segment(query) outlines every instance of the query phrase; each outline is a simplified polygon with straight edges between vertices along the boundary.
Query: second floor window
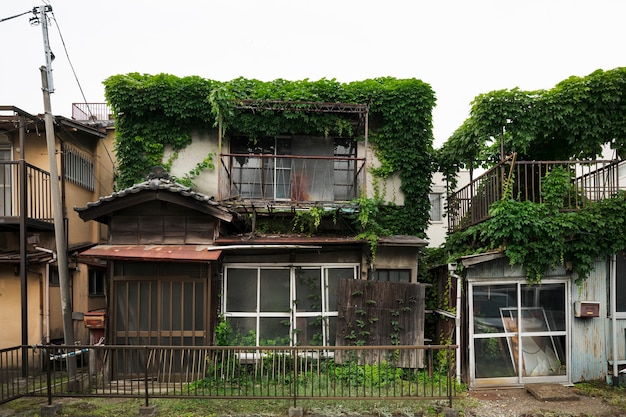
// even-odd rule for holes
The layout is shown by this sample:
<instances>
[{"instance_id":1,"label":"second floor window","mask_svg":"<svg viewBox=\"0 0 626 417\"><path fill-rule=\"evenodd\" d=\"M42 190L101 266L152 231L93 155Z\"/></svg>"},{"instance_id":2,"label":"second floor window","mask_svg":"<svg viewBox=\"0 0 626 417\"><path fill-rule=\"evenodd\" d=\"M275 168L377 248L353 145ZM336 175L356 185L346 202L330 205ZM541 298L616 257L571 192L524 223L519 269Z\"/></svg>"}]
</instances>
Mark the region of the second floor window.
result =
<instances>
[{"instance_id":1,"label":"second floor window","mask_svg":"<svg viewBox=\"0 0 626 417\"><path fill-rule=\"evenodd\" d=\"M442 198L442 193L429 193L430 207L430 222L442 222L442 208L441 204Z\"/></svg>"},{"instance_id":2,"label":"second floor window","mask_svg":"<svg viewBox=\"0 0 626 417\"><path fill-rule=\"evenodd\" d=\"M64 166L66 178L71 182L84 188L90 191L94 191L95 185L94 164L91 158L87 154L65 144L63 154Z\"/></svg>"},{"instance_id":3,"label":"second floor window","mask_svg":"<svg viewBox=\"0 0 626 417\"><path fill-rule=\"evenodd\" d=\"M230 150L231 154L230 191L232 196L247 199L306 201L327 202L351 200L357 196L357 175L356 144L353 139L300 136L292 137L260 138L255 140L245 137L231 137Z\"/></svg>"}]
</instances>

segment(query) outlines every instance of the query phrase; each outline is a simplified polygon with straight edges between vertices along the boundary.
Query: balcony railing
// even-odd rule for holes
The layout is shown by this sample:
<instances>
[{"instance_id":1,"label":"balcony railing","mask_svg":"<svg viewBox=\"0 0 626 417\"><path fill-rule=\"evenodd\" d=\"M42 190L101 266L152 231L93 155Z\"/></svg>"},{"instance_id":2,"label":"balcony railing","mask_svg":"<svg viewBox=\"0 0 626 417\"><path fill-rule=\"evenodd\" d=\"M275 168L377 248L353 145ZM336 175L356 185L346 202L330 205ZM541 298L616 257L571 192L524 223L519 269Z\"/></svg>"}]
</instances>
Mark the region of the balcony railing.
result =
<instances>
[{"instance_id":1,"label":"balcony railing","mask_svg":"<svg viewBox=\"0 0 626 417\"><path fill-rule=\"evenodd\" d=\"M23 213L28 220L36 220L52 224L53 220L49 173L22 161L0 161L0 217L4 217L4 223L11 223L11 217L16 224ZM22 202L26 203L22 209Z\"/></svg>"},{"instance_id":2,"label":"balcony railing","mask_svg":"<svg viewBox=\"0 0 626 417\"><path fill-rule=\"evenodd\" d=\"M109 105L105 103L72 103L72 119L80 121L96 121L113 120L113 112Z\"/></svg>"},{"instance_id":3,"label":"balcony railing","mask_svg":"<svg viewBox=\"0 0 626 417\"><path fill-rule=\"evenodd\" d=\"M365 159L353 157L310 156L243 154L222 154L220 158L221 167L220 178L220 192L222 200L234 200L257 201L280 203L328 203L347 202L359 196L359 192L365 177L364 173Z\"/></svg>"},{"instance_id":4,"label":"balcony railing","mask_svg":"<svg viewBox=\"0 0 626 417\"><path fill-rule=\"evenodd\" d=\"M577 210L586 206L593 202L608 198L613 195L620 189L626 189L626 165L617 161L596 160L592 161L516 161L511 157L492 168L449 197L447 211L450 232L461 230L488 219L491 205L502 198L506 181L511 178L512 197L520 201L542 202L542 192L547 174L559 166L571 180L569 190L563 201L563 210Z\"/></svg>"}]
</instances>

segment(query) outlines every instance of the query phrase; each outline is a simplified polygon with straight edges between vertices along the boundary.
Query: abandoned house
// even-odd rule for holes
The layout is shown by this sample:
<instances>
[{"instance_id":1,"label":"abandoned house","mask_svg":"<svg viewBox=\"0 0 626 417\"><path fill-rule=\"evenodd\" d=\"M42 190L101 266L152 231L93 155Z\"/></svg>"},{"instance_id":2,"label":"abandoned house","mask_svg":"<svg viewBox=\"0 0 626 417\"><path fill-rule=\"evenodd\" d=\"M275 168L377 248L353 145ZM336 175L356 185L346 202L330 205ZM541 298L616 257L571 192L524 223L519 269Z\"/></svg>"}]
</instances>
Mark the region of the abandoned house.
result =
<instances>
[{"instance_id":1,"label":"abandoned house","mask_svg":"<svg viewBox=\"0 0 626 417\"><path fill-rule=\"evenodd\" d=\"M350 135L285 134L252 138L234 131L224 134L220 125L202 132L194 131L190 142L183 150L164 149L163 164L175 157L168 170L155 166L145 179L75 209L82 220L107 226L98 244L80 253L80 259L106 263L108 300L106 315L108 343L203 346L216 343L215 329L222 320L230 326L229 345L308 345L327 346L350 343L346 321L349 311L338 311L348 295L339 291L343 280L361 280L368 285L409 286L416 291L400 290L418 306L409 318L410 328L397 340L391 340L382 319L379 333L371 336L370 344L424 344L424 285L417 282L418 257L427 240L411 235L380 236L374 245L359 235L348 220L358 214L357 198L383 191L392 204L402 207L404 203L398 176L373 180L369 169L379 164L368 136L368 106L364 104L259 100L241 100L237 109L250 114L291 111L342 115L351 124ZM194 189L178 183L177 178L211 154L213 167L194 178Z\"/></svg>"}]
</instances>

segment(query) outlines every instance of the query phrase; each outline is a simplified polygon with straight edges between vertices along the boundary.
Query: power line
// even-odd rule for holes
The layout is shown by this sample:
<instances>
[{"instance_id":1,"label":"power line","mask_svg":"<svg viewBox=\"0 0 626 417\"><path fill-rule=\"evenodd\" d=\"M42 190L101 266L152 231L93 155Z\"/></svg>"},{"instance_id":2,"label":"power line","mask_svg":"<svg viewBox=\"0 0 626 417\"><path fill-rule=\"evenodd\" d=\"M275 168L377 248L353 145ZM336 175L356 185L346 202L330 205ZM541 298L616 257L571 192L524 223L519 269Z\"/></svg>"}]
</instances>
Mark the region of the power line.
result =
<instances>
[{"instance_id":1,"label":"power line","mask_svg":"<svg viewBox=\"0 0 626 417\"><path fill-rule=\"evenodd\" d=\"M35 13L35 11L34 9L14 16L11 16L6 18L2 18L0 19L0 23L5 21L13 19L31 13Z\"/></svg>"},{"instance_id":2,"label":"power line","mask_svg":"<svg viewBox=\"0 0 626 417\"><path fill-rule=\"evenodd\" d=\"M86 105L88 112L91 118L93 115L89 105L87 101L81 84L79 80L72 62L69 55L64 39L61 32L60 27L56 18L53 11L51 11L52 17L58 30L60 39L62 43L67 59L73 74L79 89L85 105Z\"/></svg>"}]
</instances>

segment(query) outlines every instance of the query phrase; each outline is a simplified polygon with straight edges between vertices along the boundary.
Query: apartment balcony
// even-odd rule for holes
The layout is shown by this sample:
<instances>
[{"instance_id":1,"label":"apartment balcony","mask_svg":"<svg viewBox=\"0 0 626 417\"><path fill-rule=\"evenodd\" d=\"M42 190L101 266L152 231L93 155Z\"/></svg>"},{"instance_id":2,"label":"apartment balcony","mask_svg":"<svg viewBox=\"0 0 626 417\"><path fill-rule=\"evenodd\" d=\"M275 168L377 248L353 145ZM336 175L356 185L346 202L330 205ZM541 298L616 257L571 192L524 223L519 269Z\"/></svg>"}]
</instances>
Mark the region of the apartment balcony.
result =
<instances>
[{"instance_id":1,"label":"apartment balcony","mask_svg":"<svg viewBox=\"0 0 626 417\"><path fill-rule=\"evenodd\" d=\"M222 201L236 201L244 205L283 206L323 204L321 205L338 205L345 204L358 197L365 178L365 158L334 156L310 156L247 154L220 154L220 196Z\"/></svg>"},{"instance_id":2,"label":"apartment balcony","mask_svg":"<svg viewBox=\"0 0 626 417\"><path fill-rule=\"evenodd\" d=\"M72 103L72 119L79 121L89 121L93 122L98 121L108 121L114 119L113 112L109 105L105 103Z\"/></svg>"},{"instance_id":3,"label":"apartment balcony","mask_svg":"<svg viewBox=\"0 0 626 417\"><path fill-rule=\"evenodd\" d=\"M0 161L0 229L17 229L23 222L30 227L41 230L53 230L53 218L50 184L50 173L40 169L23 161Z\"/></svg>"},{"instance_id":4,"label":"apartment balcony","mask_svg":"<svg viewBox=\"0 0 626 417\"><path fill-rule=\"evenodd\" d=\"M565 171L570 179L570 186L563 203L563 210L578 210L594 202L611 197L620 189L626 189L626 162L614 160L572 161L516 161L512 155L503 162L487 171L449 197L447 210L449 232L463 230L488 219L491 205L503 197L505 184L510 178L512 189L512 197L520 201L542 202L542 190L548 173L559 167Z\"/></svg>"}]
</instances>

